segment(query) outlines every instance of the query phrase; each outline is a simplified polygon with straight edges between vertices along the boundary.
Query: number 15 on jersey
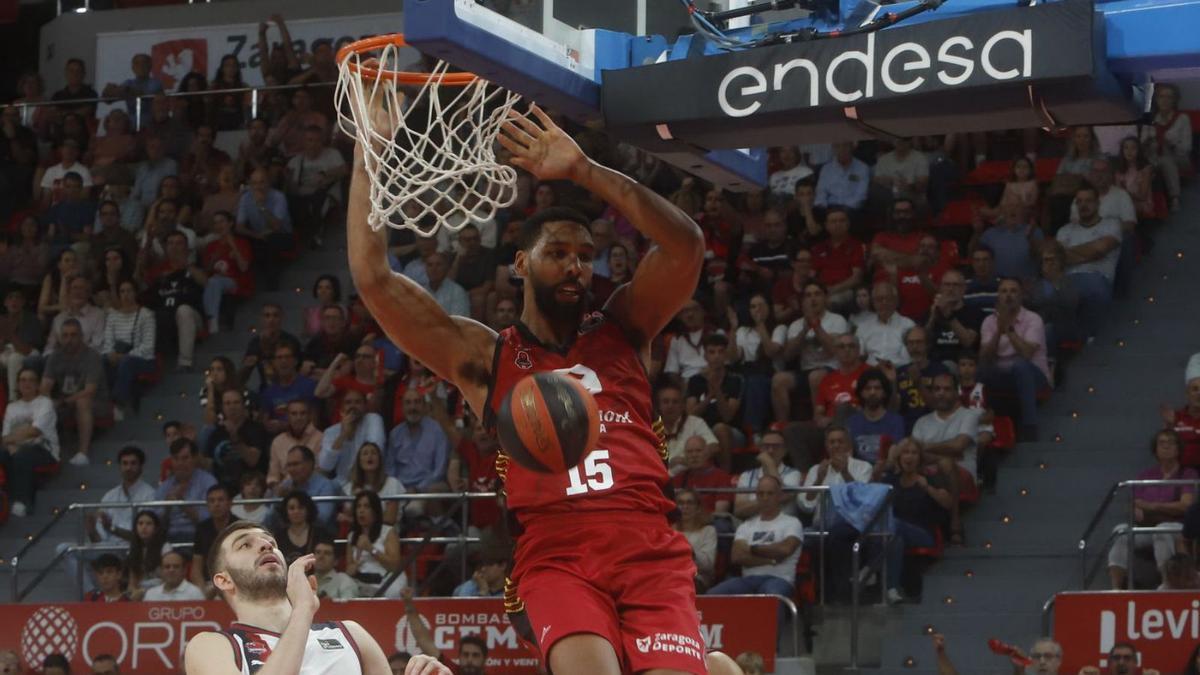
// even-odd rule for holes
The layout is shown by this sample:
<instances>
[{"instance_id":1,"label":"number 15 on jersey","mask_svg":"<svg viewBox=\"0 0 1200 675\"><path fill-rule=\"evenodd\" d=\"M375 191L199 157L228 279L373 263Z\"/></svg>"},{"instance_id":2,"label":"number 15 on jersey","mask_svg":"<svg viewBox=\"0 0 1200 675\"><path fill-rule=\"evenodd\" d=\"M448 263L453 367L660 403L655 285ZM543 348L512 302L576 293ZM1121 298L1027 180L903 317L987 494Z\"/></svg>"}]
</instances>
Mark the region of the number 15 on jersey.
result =
<instances>
[{"instance_id":1,"label":"number 15 on jersey","mask_svg":"<svg viewBox=\"0 0 1200 675\"><path fill-rule=\"evenodd\" d=\"M614 483L612 471L609 461L609 451L604 449L595 449L585 457L584 461L579 465L571 468L567 472L570 484L566 489L566 495L571 496L607 490L613 487Z\"/></svg>"}]
</instances>

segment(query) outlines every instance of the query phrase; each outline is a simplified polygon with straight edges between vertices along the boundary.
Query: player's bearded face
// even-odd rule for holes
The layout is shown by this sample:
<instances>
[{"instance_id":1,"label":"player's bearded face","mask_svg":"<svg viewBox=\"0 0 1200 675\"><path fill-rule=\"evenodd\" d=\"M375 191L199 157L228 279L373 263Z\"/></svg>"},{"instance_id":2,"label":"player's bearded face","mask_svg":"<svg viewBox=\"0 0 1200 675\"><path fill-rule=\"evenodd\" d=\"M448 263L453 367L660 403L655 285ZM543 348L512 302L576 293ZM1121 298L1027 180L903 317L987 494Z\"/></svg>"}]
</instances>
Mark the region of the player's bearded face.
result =
<instances>
[{"instance_id":1,"label":"player's bearded face","mask_svg":"<svg viewBox=\"0 0 1200 675\"><path fill-rule=\"evenodd\" d=\"M537 274L531 274L529 281L532 286L535 302L538 310L550 320L556 323L576 324L581 321L588 304L588 294L581 280L576 277L570 277L555 283L549 283L539 279Z\"/></svg>"},{"instance_id":2,"label":"player's bearded face","mask_svg":"<svg viewBox=\"0 0 1200 675\"><path fill-rule=\"evenodd\" d=\"M236 586L238 594L247 600L260 601L287 597L287 568L281 563L282 557L278 559L277 564L261 564L260 555L251 561L230 562L226 570Z\"/></svg>"}]
</instances>

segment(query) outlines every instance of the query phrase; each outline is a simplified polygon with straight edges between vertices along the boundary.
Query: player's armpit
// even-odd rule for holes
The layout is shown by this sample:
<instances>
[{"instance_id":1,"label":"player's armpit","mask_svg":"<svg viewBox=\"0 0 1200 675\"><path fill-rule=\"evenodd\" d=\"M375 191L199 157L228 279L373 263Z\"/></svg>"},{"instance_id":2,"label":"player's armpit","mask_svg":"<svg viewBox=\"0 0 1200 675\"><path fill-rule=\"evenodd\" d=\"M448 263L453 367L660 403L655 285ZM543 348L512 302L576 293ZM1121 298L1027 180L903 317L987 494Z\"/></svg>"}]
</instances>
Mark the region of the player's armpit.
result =
<instances>
[{"instance_id":1,"label":"player's armpit","mask_svg":"<svg viewBox=\"0 0 1200 675\"><path fill-rule=\"evenodd\" d=\"M693 294L698 282L703 256L703 239L701 236L698 255L675 260L654 245L640 263L631 281L615 290L605 305L605 311L618 320L637 347L647 346L675 316Z\"/></svg>"},{"instance_id":2,"label":"player's armpit","mask_svg":"<svg viewBox=\"0 0 1200 675\"><path fill-rule=\"evenodd\" d=\"M186 675L240 675L241 671L237 666L231 644L228 638L221 634L213 632L204 632L195 636L188 642L184 656L185 671Z\"/></svg>"},{"instance_id":3,"label":"player's armpit","mask_svg":"<svg viewBox=\"0 0 1200 675\"><path fill-rule=\"evenodd\" d=\"M378 644L370 634L356 622L347 620L343 623L358 646L360 656L362 660L363 675L391 675L391 670L386 656Z\"/></svg>"}]
</instances>

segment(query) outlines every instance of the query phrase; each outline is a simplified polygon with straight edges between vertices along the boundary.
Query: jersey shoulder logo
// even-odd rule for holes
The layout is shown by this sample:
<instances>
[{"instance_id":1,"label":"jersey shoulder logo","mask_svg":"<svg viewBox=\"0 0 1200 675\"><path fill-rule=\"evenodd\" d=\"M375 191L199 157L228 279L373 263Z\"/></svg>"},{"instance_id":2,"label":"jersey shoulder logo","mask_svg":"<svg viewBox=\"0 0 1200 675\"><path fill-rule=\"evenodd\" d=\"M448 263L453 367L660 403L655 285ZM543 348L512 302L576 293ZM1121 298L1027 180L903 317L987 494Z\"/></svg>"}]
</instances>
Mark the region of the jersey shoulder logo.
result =
<instances>
[{"instance_id":1,"label":"jersey shoulder logo","mask_svg":"<svg viewBox=\"0 0 1200 675\"><path fill-rule=\"evenodd\" d=\"M585 316L582 320L578 332L581 336L597 329L605 323L606 317L602 311L593 311Z\"/></svg>"},{"instance_id":2,"label":"jersey shoulder logo","mask_svg":"<svg viewBox=\"0 0 1200 675\"><path fill-rule=\"evenodd\" d=\"M533 366L533 360L528 350L522 348L517 350L516 355L514 359L514 363L517 368L524 370L530 370Z\"/></svg>"},{"instance_id":3,"label":"jersey shoulder logo","mask_svg":"<svg viewBox=\"0 0 1200 675\"><path fill-rule=\"evenodd\" d=\"M339 640L335 639L318 638L317 643L325 650L339 650L344 648L344 646Z\"/></svg>"}]
</instances>

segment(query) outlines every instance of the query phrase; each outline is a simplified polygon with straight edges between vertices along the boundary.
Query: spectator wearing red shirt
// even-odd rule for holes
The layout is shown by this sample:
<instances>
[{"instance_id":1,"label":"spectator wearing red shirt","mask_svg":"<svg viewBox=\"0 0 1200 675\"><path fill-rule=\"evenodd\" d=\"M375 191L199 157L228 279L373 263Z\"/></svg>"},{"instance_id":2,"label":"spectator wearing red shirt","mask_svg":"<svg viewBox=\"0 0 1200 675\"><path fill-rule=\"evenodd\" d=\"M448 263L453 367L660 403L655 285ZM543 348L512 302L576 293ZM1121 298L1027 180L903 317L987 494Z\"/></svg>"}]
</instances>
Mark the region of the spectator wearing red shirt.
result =
<instances>
[{"instance_id":1,"label":"spectator wearing red shirt","mask_svg":"<svg viewBox=\"0 0 1200 675\"><path fill-rule=\"evenodd\" d=\"M854 302L854 290L863 283L866 251L862 243L850 236L850 212L842 207L831 207L825 214L825 228L829 235L828 239L812 246L812 257L817 279L827 286L829 293L829 303L836 310L843 311Z\"/></svg>"},{"instance_id":2,"label":"spectator wearing red shirt","mask_svg":"<svg viewBox=\"0 0 1200 675\"><path fill-rule=\"evenodd\" d=\"M950 267L949 261L940 259L940 247L935 237L926 233L918 238L918 250L913 258L916 264L911 267L897 267L891 264L887 264L881 267L875 276L875 281L888 280L897 288L900 300L899 313L922 325L933 303L941 277Z\"/></svg>"},{"instance_id":3,"label":"spectator wearing red shirt","mask_svg":"<svg viewBox=\"0 0 1200 675\"><path fill-rule=\"evenodd\" d=\"M321 399L332 399L333 408L330 415L331 423L335 424L341 421L342 398L347 391L352 390L362 393L366 401L367 411L378 413L381 397L379 393L383 385L380 365L376 348L368 343L358 344L352 357L346 353L337 354L318 382L314 394Z\"/></svg>"},{"instance_id":4,"label":"spectator wearing red shirt","mask_svg":"<svg viewBox=\"0 0 1200 675\"><path fill-rule=\"evenodd\" d=\"M814 400L813 421L819 428L825 428L834 422L835 418L844 418L846 414L859 406L856 390L859 377L868 370L868 365L862 360L861 347L857 337L849 333L836 338L836 356L838 360L838 368L832 371L822 379Z\"/></svg>"},{"instance_id":5,"label":"spectator wearing red shirt","mask_svg":"<svg viewBox=\"0 0 1200 675\"><path fill-rule=\"evenodd\" d=\"M214 334L220 331L220 312L223 296L232 295L243 298L251 297L254 290L254 277L250 269L253 258L250 243L243 238L233 234L234 216L227 211L218 211L212 217L212 233L214 238L205 248L202 256L203 268L209 275L205 284L203 300L205 313L209 318L209 332Z\"/></svg>"},{"instance_id":6,"label":"spectator wearing red shirt","mask_svg":"<svg viewBox=\"0 0 1200 675\"><path fill-rule=\"evenodd\" d=\"M676 489L687 488L727 488L734 485L734 479L732 475L713 464L711 451L703 436L693 436L684 443L684 462L685 470L673 477L671 483ZM700 493L701 502L709 513L730 513L733 499L732 493Z\"/></svg>"},{"instance_id":7,"label":"spectator wearing red shirt","mask_svg":"<svg viewBox=\"0 0 1200 675\"><path fill-rule=\"evenodd\" d=\"M443 425L444 429L455 431L449 436L452 444L457 437L448 462L447 479L452 492L497 492L500 488L500 475L496 465L499 449L498 440L472 415L465 416L463 432L459 432L451 425ZM499 498L477 498L469 501L469 525L481 531L491 530L502 522Z\"/></svg>"},{"instance_id":8,"label":"spectator wearing red shirt","mask_svg":"<svg viewBox=\"0 0 1200 675\"><path fill-rule=\"evenodd\" d=\"M1160 410L1165 429L1173 429L1180 438L1180 465L1200 471L1200 376L1189 380L1186 387L1187 400L1186 405L1174 411L1168 404L1163 404Z\"/></svg>"},{"instance_id":9,"label":"spectator wearing red shirt","mask_svg":"<svg viewBox=\"0 0 1200 675\"><path fill-rule=\"evenodd\" d=\"M806 248L800 248L795 253L792 263L792 272L790 276L783 276L777 279L771 293L771 300L777 321L786 325L796 318L801 314L801 305L803 288L808 282L817 278L812 251Z\"/></svg>"},{"instance_id":10,"label":"spectator wearing red shirt","mask_svg":"<svg viewBox=\"0 0 1200 675\"><path fill-rule=\"evenodd\" d=\"M869 253L871 265L877 268L889 265L899 268L907 268L916 267L919 262L918 253L922 232L915 227L916 211L914 203L908 198L898 198L892 204L890 230L877 233L872 240Z\"/></svg>"},{"instance_id":11,"label":"spectator wearing red shirt","mask_svg":"<svg viewBox=\"0 0 1200 675\"><path fill-rule=\"evenodd\" d=\"M722 189L713 188L706 193L702 212L694 218L702 229L706 245L704 274L702 274L700 285L711 292L716 315L723 315L728 304L739 269L750 269L749 258L742 255L742 228Z\"/></svg>"}]
</instances>

